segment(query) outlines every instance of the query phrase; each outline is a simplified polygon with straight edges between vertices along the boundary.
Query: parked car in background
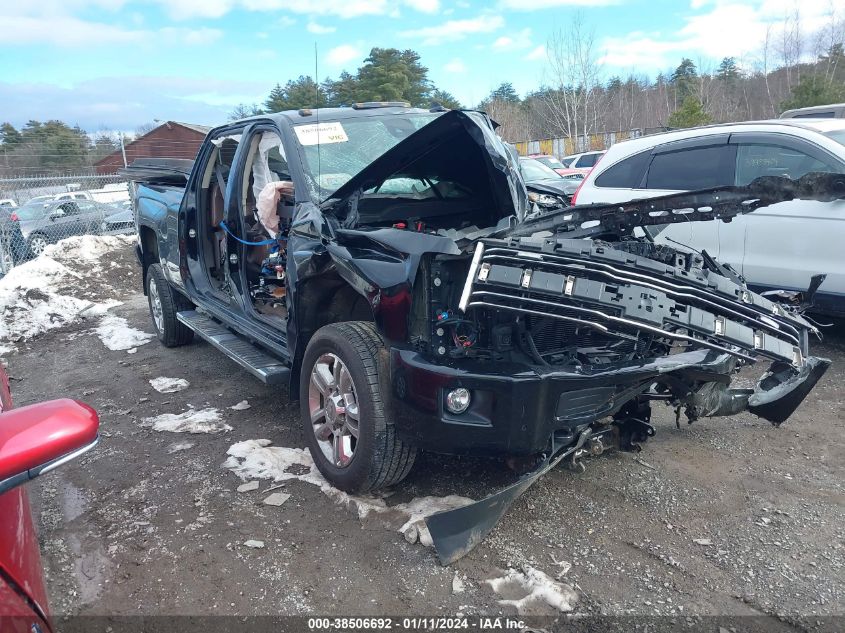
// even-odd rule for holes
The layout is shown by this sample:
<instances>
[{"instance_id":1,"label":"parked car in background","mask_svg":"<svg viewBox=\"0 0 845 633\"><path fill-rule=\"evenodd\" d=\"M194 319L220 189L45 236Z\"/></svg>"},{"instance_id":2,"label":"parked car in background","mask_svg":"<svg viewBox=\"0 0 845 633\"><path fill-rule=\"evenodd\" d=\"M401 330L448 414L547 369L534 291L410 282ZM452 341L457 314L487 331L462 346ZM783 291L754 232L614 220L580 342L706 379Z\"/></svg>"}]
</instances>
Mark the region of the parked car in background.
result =
<instances>
[{"instance_id":1,"label":"parked car in background","mask_svg":"<svg viewBox=\"0 0 845 633\"><path fill-rule=\"evenodd\" d=\"M532 158L519 158L520 169L528 191L529 200L542 208L555 208L569 205L572 196L579 186L579 181L562 176L539 160Z\"/></svg>"},{"instance_id":2,"label":"parked car in background","mask_svg":"<svg viewBox=\"0 0 845 633\"><path fill-rule=\"evenodd\" d=\"M26 205L38 203L46 203L51 201L54 199L54 195L39 195L31 198L24 204Z\"/></svg>"},{"instance_id":3,"label":"parked car in background","mask_svg":"<svg viewBox=\"0 0 845 633\"><path fill-rule=\"evenodd\" d=\"M591 151L563 157L560 162L568 169L573 170L577 170L585 174L589 172L597 163L601 157L605 154L605 151Z\"/></svg>"},{"instance_id":4,"label":"parked car in background","mask_svg":"<svg viewBox=\"0 0 845 633\"><path fill-rule=\"evenodd\" d=\"M16 207L0 207L0 273L4 274L16 264L26 259L29 251L20 228L19 218Z\"/></svg>"},{"instance_id":5,"label":"parked car in background","mask_svg":"<svg viewBox=\"0 0 845 633\"><path fill-rule=\"evenodd\" d=\"M589 174L575 196L577 204L612 202L665 195L673 192L731 185L745 185L761 176L784 176L795 179L811 172L845 173L845 119L779 120L719 125L659 134L619 143L611 147L596 169ZM778 203L754 213L741 216L730 222L694 222L674 224L657 233L657 241L700 251L704 249L721 262L730 264L756 289L806 290L813 275L824 272L828 275L815 298L819 311L845 315L845 268L842 263L842 245L845 240L845 202L795 201Z\"/></svg>"},{"instance_id":6,"label":"parked car in background","mask_svg":"<svg viewBox=\"0 0 845 633\"><path fill-rule=\"evenodd\" d=\"M12 199L0 199L0 208L5 209L10 209L17 208L17 203Z\"/></svg>"},{"instance_id":7,"label":"parked car in background","mask_svg":"<svg viewBox=\"0 0 845 633\"><path fill-rule=\"evenodd\" d=\"M542 154L531 154L526 157L537 161L554 170L559 173L567 171L567 168L554 156Z\"/></svg>"},{"instance_id":8,"label":"parked car in background","mask_svg":"<svg viewBox=\"0 0 845 633\"><path fill-rule=\"evenodd\" d=\"M104 219L112 215L117 211L116 207L89 200L65 201L52 200L47 202L30 202L15 211L28 256L37 256L50 244L70 236L99 233Z\"/></svg>"},{"instance_id":9,"label":"parked car in background","mask_svg":"<svg viewBox=\"0 0 845 633\"><path fill-rule=\"evenodd\" d=\"M526 157L537 161L552 169L560 175L567 178L581 180L585 175L584 170L576 169L571 169L567 167L559 160L555 156L537 154Z\"/></svg>"},{"instance_id":10,"label":"parked car in background","mask_svg":"<svg viewBox=\"0 0 845 633\"><path fill-rule=\"evenodd\" d=\"M134 215L130 207L105 218L101 226L101 231L103 234L116 233L121 233L134 232L135 228L134 219Z\"/></svg>"},{"instance_id":11,"label":"parked car in background","mask_svg":"<svg viewBox=\"0 0 845 633\"><path fill-rule=\"evenodd\" d=\"M27 493L23 484L77 457L90 449L98 442L98 414L86 404L70 399L55 400L13 409L7 374L0 363L0 518L0 631L35 633L54 631L50 618L36 531L33 522Z\"/></svg>"},{"instance_id":12,"label":"parked car in background","mask_svg":"<svg viewBox=\"0 0 845 633\"><path fill-rule=\"evenodd\" d=\"M77 200L91 200L92 198L88 192L84 191L76 191L72 192L58 194L54 196L54 200L60 201Z\"/></svg>"},{"instance_id":13,"label":"parked car in background","mask_svg":"<svg viewBox=\"0 0 845 633\"><path fill-rule=\"evenodd\" d=\"M780 115L781 119L796 119L817 118L845 118L845 102L838 104L831 104L823 106L816 106L787 110Z\"/></svg>"}]
</instances>

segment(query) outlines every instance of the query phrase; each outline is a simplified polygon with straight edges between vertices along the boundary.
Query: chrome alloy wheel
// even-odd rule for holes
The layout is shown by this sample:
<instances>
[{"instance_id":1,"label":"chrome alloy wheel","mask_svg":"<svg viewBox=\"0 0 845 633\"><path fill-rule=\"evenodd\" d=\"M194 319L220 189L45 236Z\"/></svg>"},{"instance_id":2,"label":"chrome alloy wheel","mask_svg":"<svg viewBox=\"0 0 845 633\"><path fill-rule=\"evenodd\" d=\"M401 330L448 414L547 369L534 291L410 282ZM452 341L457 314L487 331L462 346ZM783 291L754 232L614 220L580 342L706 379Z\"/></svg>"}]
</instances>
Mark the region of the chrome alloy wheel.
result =
<instances>
[{"instance_id":1,"label":"chrome alloy wheel","mask_svg":"<svg viewBox=\"0 0 845 633\"><path fill-rule=\"evenodd\" d=\"M312 368L309 386L309 407L311 424L321 450L325 456L335 467L346 468L352 461L360 432L359 415L359 408L354 384L348 368L336 354L326 353L319 357Z\"/></svg>"},{"instance_id":2,"label":"chrome alloy wheel","mask_svg":"<svg viewBox=\"0 0 845 633\"><path fill-rule=\"evenodd\" d=\"M159 292L156 282L155 277L151 275L149 283L148 292L152 319L158 332L163 332L164 320L163 309Z\"/></svg>"},{"instance_id":3,"label":"chrome alloy wheel","mask_svg":"<svg viewBox=\"0 0 845 633\"><path fill-rule=\"evenodd\" d=\"M47 239L40 235L36 235L30 238L29 246L31 253L36 257L43 253L48 245Z\"/></svg>"}]
</instances>

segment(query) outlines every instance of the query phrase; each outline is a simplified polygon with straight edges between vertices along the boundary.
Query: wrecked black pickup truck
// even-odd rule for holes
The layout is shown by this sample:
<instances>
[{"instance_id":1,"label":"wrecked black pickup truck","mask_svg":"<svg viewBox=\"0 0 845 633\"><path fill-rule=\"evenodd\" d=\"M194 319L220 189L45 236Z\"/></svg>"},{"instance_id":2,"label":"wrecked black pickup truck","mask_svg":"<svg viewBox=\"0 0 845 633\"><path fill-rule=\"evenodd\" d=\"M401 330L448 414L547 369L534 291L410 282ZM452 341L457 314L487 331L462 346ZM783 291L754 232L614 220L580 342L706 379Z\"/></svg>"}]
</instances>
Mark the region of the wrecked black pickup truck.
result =
<instances>
[{"instance_id":1,"label":"wrecked black pickup truck","mask_svg":"<svg viewBox=\"0 0 845 633\"><path fill-rule=\"evenodd\" d=\"M300 402L304 436L319 470L335 487L357 493L395 484L407 475L419 450L501 456L518 465L555 452L573 464L611 448L634 449L655 431L649 422L651 402L660 400L691 420L749 411L778 425L790 417L830 364L808 354L808 341L818 330L801 316L801 303L781 304L748 290L740 276L705 253L672 249L649 240L648 226L674 222L721 221L785 199L845 197L842 175L811 175L800 181L769 178L741 187L680 194L620 205L541 209L530 202L513 153L482 112L416 110L401 104L359 104L350 108L292 111L246 119L212 130L194 161L139 161L125 172L135 181L139 258L155 330L165 347L188 343L196 333L269 385L289 384L291 398ZM731 388L731 380L740 368L762 358L771 364L755 389Z\"/></svg>"}]
</instances>

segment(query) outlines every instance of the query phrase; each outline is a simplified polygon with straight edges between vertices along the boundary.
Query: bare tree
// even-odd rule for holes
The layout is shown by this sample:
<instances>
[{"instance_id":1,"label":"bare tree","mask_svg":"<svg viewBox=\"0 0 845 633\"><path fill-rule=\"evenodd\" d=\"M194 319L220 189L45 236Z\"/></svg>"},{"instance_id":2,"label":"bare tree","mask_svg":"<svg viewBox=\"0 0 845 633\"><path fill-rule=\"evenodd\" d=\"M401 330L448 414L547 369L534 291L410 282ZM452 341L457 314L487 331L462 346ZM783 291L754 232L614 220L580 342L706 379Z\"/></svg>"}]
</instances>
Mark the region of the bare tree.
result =
<instances>
[{"instance_id":1,"label":"bare tree","mask_svg":"<svg viewBox=\"0 0 845 633\"><path fill-rule=\"evenodd\" d=\"M550 79L548 88L544 93L547 104L547 114L553 127L561 131L567 136L575 138L595 130L597 116L595 103L601 78L601 68L595 51L593 30L586 30L580 13L569 24L567 28L554 32L548 41L547 46Z\"/></svg>"}]
</instances>

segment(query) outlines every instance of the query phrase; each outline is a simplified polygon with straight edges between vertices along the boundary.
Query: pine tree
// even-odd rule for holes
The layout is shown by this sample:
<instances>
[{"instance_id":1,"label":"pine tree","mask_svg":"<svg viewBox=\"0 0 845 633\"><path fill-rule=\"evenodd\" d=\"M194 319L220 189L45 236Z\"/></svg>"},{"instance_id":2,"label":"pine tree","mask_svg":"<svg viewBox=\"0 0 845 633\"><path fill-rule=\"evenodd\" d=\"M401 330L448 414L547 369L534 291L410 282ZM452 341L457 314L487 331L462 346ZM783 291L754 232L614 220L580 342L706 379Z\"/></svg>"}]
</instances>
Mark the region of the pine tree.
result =
<instances>
[{"instance_id":1,"label":"pine tree","mask_svg":"<svg viewBox=\"0 0 845 633\"><path fill-rule=\"evenodd\" d=\"M463 107L456 97L444 90L435 89L431 92L430 99L432 104L437 104L449 109L460 109Z\"/></svg>"},{"instance_id":2,"label":"pine tree","mask_svg":"<svg viewBox=\"0 0 845 633\"><path fill-rule=\"evenodd\" d=\"M668 126L672 128L689 128L708 124L712 120L709 114L707 114L701 101L697 98L693 96L688 96L684 100L680 108L673 112L668 119Z\"/></svg>"},{"instance_id":3,"label":"pine tree","mask_svg":"<svg viewBox=\"0 0 845 633\"><path fill-rule=\"evenodd\" d=\"M678 98L682 100L693 93L695 81L698 77L697 69L694 63L688 58L683 58L680 64L675 70L672 75L670 81L674 85Z\"/></svg>"},{"instance_id":4,"label":"pine tree","mask_svg":"<svg viewBox=\"0 0 845 633\"><path fill-rule=\"evenodd\" d=\"M520 99L518 94L510 82L504 82L492 91L486 100L489 101L496 101L510 103L519 103Z\"/></svg>"},{"instance_id":5,"label":"pine tree","mask_svg":"<svg viewBox=\"0 0 845 633\"><path fill-rule=\"evenodd\" d=\"M721 62L716 73L716 77L721 80L731 83L741 76L734 57L725 57Z\"/></svg>"},{"instance_id":6,"label":"pine tree","mask_svg":"<svg viewBox=\"0 0 845 633\"><path fill-rule=\"evenodd\" d=\"M285 91L278 82L268 96L264 103L265 110L269 113L278 112L282 111L286 109L286 98Z\"/></svg>"},{"instance_id":7,"label":"pine tree","mask_svg":"<svg viewBox=\"0 0 845 633\"><path fill-rule=\"evenodd\" d=\"M785 110L829 104L845 101L845 85L834 81L826 81L824 77L814 74L804 74L797 85L793 88L791 97L780 104L781 109Z\"/></svg>"},{"instance_id":8,"label":"pine tree","mask_svg":"<svg viewBox=\"0 0 845 633\"><path fill-rule=\"evenodd\" d=\"M428 69L420 64L419 54L411 50L373 48L357 73L357 91L360 101L406 101L415 106L426 106L432 87L427 77Z\"/></svg>"},{"instance_id":9,"label":"pine tree","mask_svg":"<svg viewBox=\"0 0 845 633\"><path fill-rule=\"evenodd\" d=\"M11 150L18 146L22 142L23 138L21 134L11 123L5 122L0 127L0 144L6 149Z\"/></svg>"}]
</instances>

